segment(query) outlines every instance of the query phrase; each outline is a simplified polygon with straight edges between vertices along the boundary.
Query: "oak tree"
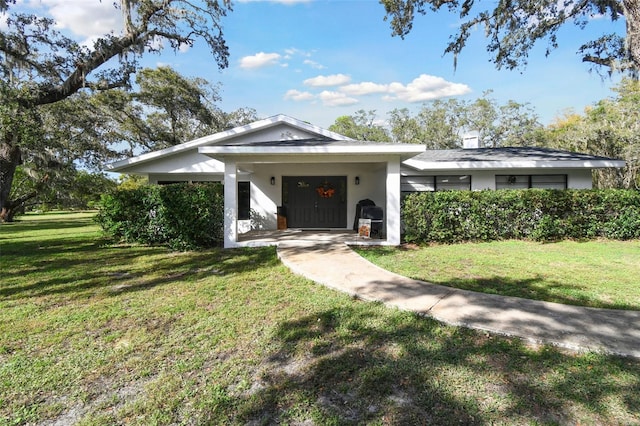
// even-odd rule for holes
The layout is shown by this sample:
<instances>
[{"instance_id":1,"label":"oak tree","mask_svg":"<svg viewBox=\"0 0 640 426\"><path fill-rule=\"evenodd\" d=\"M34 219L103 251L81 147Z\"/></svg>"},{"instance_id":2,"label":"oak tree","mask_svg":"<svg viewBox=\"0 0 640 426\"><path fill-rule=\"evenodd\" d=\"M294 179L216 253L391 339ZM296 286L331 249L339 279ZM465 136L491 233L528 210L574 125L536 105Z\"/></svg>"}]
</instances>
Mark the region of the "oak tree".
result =
<instances>
[{"instance_id":1,"label":"oak tree","mask_svg":"<svg viewBox=\"0 0 640 426\"><path fill-rule=\"evenodd\" d=\"M457 34L453 34L444 52L453 54L455 66L459 54L463 51L472 33L477 29L484 30L487 40L487 49L493 56L493 61L497 68L515 69L526 65L529 52L540 41L547 41L546 51L547 55L559 45L558 34L565 25L573 25L585 29L596 17L603 17L612 21L624 19L626 23L626 31L624 35L613 33L602 35L595 39L585 41L579 49L578 53L583 61L592 64L595 69L604 69L609 72L622 71L636 76L640 68L640 0L499 0L492 2L483 2L476 0L380 0L386 11L385 20L389 20L393 34L404 38L412 30L416 14L434 13L443 10L457 15L460 21Z\"/></svg>"},{"instance_id":2,"label":"oak tree","mask_svg":"<svg viewBox=\"0 0 640 426\"><path fill-rule=\"evenodd\" d=\"M121 11L123 31L107 33L96 39L90 47L81 44L56 30L55 22L49 18L22 12L16 0L0 0L0 12L6 15L6 23L0 32L0 168L0 221L4 220L6 211L11 208L10 192L16 167L21 163L23 146L40 146L46 150L46 141L39 132L40 111L43 106L60 102L81 91L98 91L130 87L132 75L139 69L138 61L144 55L167 48L176 50L200 40L205 42L220 69L228 66L228 49L222 33L221 20L231 8L230 0L201 0L197 2L186 0L116 0L113 5Z\"/></svg>"}]
</instances>

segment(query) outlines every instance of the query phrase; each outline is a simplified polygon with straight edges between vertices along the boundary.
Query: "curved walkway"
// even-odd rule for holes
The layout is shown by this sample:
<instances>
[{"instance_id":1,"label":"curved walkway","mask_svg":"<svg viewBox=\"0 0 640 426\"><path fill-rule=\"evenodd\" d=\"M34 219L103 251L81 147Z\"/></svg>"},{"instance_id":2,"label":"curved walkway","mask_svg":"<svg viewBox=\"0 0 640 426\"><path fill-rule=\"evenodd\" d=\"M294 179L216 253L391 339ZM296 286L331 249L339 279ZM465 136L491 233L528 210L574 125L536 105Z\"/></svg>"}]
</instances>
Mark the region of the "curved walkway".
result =
<instances>
[{"instance_id":1,"label":"curved walkway","mask_svg":"<svg viewBox=\"0 0 640 426\"><path fill-rule=\"evenodd\" d=\"M430 316L447 324L469 327L509 336L516 336L532 342L547 343L575 350L597 351L640 358L640 312L579 307L512 297L499 296L449 288L403 277L375 266L360 256L343 243L299 241L281 241L278 245L278 255L284 264L294 272L317 282L368 301L380 301L388 305Z\"/></svg>"}]
</instances>

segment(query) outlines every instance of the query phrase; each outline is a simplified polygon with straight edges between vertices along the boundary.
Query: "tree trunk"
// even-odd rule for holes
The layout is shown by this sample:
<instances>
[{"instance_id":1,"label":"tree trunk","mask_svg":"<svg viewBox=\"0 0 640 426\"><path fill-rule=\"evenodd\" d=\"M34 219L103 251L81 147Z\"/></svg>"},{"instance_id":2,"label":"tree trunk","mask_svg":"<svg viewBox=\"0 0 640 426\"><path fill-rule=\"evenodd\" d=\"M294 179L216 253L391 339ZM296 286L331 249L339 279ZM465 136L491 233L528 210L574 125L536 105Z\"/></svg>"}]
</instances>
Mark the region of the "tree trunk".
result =
<instances>
[{"instance_id":1,"label":"tree trunk","mask_svg":"<svg viewBox=\"0 0 640 426\"><path fill-rule=\"evenodd\" d=\"M626 48L628 57L633 66L633 70L637 76L640 71L640 0L624 0L623 5L626 22Z\"/></svg>"},{"instance_id":2,"label":"tree trunk","mask_svg":"<svg viewBox=\"0 0 640 426\"><path fill-rule=\"evenodd\" d=\"M17 145L8 143L5 141L0 141L0 222L6 221L9 222L13 220L12 204L9 199L15 171L21 160L21 151Z\"/></svg>"}]
</instances>

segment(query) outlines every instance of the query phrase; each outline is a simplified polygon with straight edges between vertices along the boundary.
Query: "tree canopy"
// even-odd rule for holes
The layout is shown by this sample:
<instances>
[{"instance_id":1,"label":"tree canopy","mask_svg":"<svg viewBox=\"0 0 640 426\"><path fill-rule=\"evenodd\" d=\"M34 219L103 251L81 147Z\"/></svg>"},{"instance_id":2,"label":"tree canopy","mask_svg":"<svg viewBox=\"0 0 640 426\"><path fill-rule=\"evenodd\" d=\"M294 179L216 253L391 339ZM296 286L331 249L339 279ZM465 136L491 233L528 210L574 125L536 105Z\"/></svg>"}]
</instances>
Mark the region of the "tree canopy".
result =
<instances>
[{"instance_id":1,"label":"tree canopy","mask_svg":"<svg viewBox=\"0 0 640 426\"><path fill-rule=\"evenodd\" d=\"M609 157L622 159L626 161L626 167L621 169L610 169L598 171L595 175L595 186L602 188L618 187L623 188L640 188L640 82L628 79L624 79L614 90L615 96L600 101L585 110L584 115L570 112L559 118L546 129L546 143L551 147Z\"/></svg>"},{"instance_id":2,"label":"tree canopy","mask_svg":"<svg viewBox=\"0 0 640 426\"><path fill-rule=\"evenodd\" d=\"M402 143L423 143L430 149L449 149L461 147L464 134L474 131L478 133L480 144L485 147L516 146L530 146L536 144L537 133L544 127L539 123L537 115L531 106L511 100L502 105L490 96L492 92L488 91L481 97L473 101L463 101L455 99L437 100L424 104L417 114L412 115L408 109L395 109L389 113L389 128L394 141Z\"/></svg>"},{"instance_id":3,"label":"tree canopy","mask_svg":"<svg viewBox=\"0 0 640 426\"><path fill-rule=\"evenodd\" d=\"M22 12L16 0L0 0L0 12L5 13L6 23L0 32L0 174L0 221L5 218L6 211L12 207L10 192L16 167L23 161L23 150L37 148L44 152L53 138L43 137L40 124L44 121L43 106L60 102L79 92L90 91L102 91L118 88L128 89L131 85L131 77L139 68L138 60L144 55L167 48L175 50L192 45L198 40L206 43L219 68L227 68L229 51L223 36L220 20L232 6L230 0L201 0L197 2L186 0L117 0L112 3L122 14L122 31L107 33L97 38L91 46L83 45L58 31L52 19Z\"/></svg>"},{"instance_id":4,"label":"tree canopy","mask_svg":"<svg viewBox=\"0 0 640 426\"><path fill-rule=\"evenodd\" d=\"M366 111L364 110L358 110L353 116L346 115L337 118L334 124L329 127L329 130L354 139L364 141L387 142L392 141L385 128L378 123L376 119L377 116L375 110Z\"/></svg>"},{"instance_id":5,"label":"tree canopy","mask_svg":"<svg viewBox=\"0 0 640 426\"><path fill-rule=\"evenodd\" d=\"M5 211L6 219L26 206L49 205L78 206L78 201L87 198L78 196L73 188L81 186L77 179L84 176L78 167L88 170L99 169L105 161L164 148L256 120L256 111L247 107L230 113L223 113L214 103L219 99L216 91L206 80L186 78L169 67L162 67L155 69L141 69L136 76L136 91L117 89L90 93L79 92L61 101L39 107L38 144L24 144L21 150L22 158L21 165L16 168L16 180L11 191L12 209ZM91 174L96 182L100 182L99 175ZM103 187L96 185L96 191Z\"/></svg>"},{"instance_id":6,"label":"tree canopy","mask_svg":"<svg viewBox=\"0 0 640 426\"><path fill-rule=\"evenodd\" d=\"M578 52L582 61L592 64L597 69L603 68L609 72L624 71L636 76L640 67L640 0L568 0L564 1L550 0L498 0L494 2L484 2L473 0L380 0L386 11L385 20L389 20L393 34L404 38L412 30L416 13L425 14L445 10L459 16L458 32L452 36L444 52L453 54L455 67L458 56L465 47L471 34L479 27L483 29L487 39L487 49L493 56L493 61L497 68L515 69L527 64L528 54L538 41L547 41L546 51L547 55L559 45L558 34L565 25L575 25L583 30L596 16L612 20L626 19L626 32L625 36L615 33L605 34L595 39L584 41Z\"/></svg>"},{"instance_id":7,"label":"tree canopy","mask_svg":"<svg viewBox=\"0 0 640 426\"><path fill-rule=\"evenodd\" d=\"M220 68L228 67L228 48L223 37L220 21L230 4L229 0L203 0L196 2L185 0L116 0L113 5L121 10L124 30L121 34L108 33L95 40L92 47L83 46L55 29L55 23L52 19L18 12L12 13L11 7L16 4L16 0L3 0L0 4L0 12L9 12L6 23L8 29L0 32L0 73L9 87L28 90L19 90L14 94L19 102L25 106L40 105L59 101L84 88L101 90L117 87L129 87L131 75L138 69L138 60L144 53L160 51L165 45L176 50L186 45L191 47L197 38L205 41Z\"/></svg>"}]
</instances>

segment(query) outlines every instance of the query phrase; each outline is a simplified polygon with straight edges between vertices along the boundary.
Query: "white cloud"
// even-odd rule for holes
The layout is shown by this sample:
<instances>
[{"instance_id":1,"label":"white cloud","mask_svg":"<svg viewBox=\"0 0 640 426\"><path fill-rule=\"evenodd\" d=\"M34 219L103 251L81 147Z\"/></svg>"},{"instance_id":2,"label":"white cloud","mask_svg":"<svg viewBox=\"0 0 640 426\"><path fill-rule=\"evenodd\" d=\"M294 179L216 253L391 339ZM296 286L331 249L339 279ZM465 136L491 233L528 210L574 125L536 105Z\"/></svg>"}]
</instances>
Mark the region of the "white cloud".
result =
<instances>
[{"instance_id":1,"label":"white cloud","mask_svg":"<svg viewBox=\"0 0 640 426\"><path fill-rule=\"evenodd\" d=\"M407 85L395 82L388 85L388 91L389 95L384 97L385 100L399 100L413 103L418 102L423 102L440 98L461 95L471 92L470 87L464 84L450 82L440 77L422 74Z\"/></svg>"},{"instance_id":2,"label":"white cloud","mask_svg":"<svg viewBox=\"0 0 640 426\"><path fill-rule=\"evenodd\" d=\"M343 74L334 74L336 75L322 76L322 75L312 78L304 80L303 84L314 87L339 86L348 83L352 79L348 76Z\"/></svg>"},{"instance_id":3,"label":"white cloud","mask_svg":"<svg viewBox=\"0 0 640 426\"><path fill-rule=\"evenodd\" d=\"M346 85L339 88L340 91L347 94L356 96L360 95L364 95L376 93L386 93L389 89L389 85L382 84L378 84L371 82L361 82L363 83L352 84Z\"/></svg>"},{"instance_id":4,"label":"white cloud","mask_svg":"<svg viewBox=\"0 0 640 426\"><path fill-rule=\"evenodd\" d=\"M286 100L290 99L296 101L300 101L313 100L315 97L312 93L308 92L303 92L293 89L289 90L288 90L284 96L285 101Z\"/></svg>"},{"instance_id":5,"label":"white cloud","mask_svg":"<svg viewBox=\"0 0 640 426\"><path fill-rule=\"evenodd\" d=\"M288 48L284 50L285 54L290 57L296 55L306 57L311 57L312 53L296 48L291 47L293 48Z\"/></svg>"},{"instance_id":6,"label":"white cloud","mask_svg":"<svg viewBox=\"0 0 640 426\"><path fill-rule=\"evenodd\" d=\"M346 106L355 104L359 102L358 100L347 96L343 93L332 91L322 91L320 94L316 95L310 92L291 89L286 92L284 96L284 100L292 100L297 102L306 101L312 101L319 98L325 106Z\"/></svg>"},{"instance_id":7,"label":"white cloud","mask_svg":"<svg viewBox=\"0 0 640 426\"><path fill-rule=\"evenodd\" d=\"M422 74L406 85L398 82L383 84L368 82L339 85L350 81L350 77L343 74L336 74L327 76L318 76L304 81L305 85L314 87L335 86L341 86L335 91L325 90L318 94L307 91L302 92L294 89L288 91L283 98L296 101L308 101L316 99L320 99L325 106L347 106L361 102L355 97L373 94L383 94L382 99L388 101L400 101L412 103L423 102L440 98L462 95L472 92L470 87L464 84L450 82L440 77Z\"/></svg>"},{"instance_id":8,"label":"white cloud","mask_svg":"<svg viewBox=\"0 0 640 426\"><path fill-rule=\"evenodd\" d=\"M440 77L422 74L407 85L398 82L394 82L387 84L381 84L370 82L365 82L345 85L337 89L342 93L353 96L360 96L379 93L386 94L383 98L385 100L397 100L414 103L417 102L423 102L440 98L461 95L471 92L471 90L466 84L452 83Z\"/></svg>"},{"instance_id":9,"label":"white cloud","mask_svg":"<svg viewBox=\"0 0 640 426\"><path fill-rule=\"evenodd\" d=\"M112 1L62 0L39 0L36 2L31 2L30 6L34 8L44 7L49 15L55 20L59 29L68 30L78 36L86 38L83 44L88 44L99 37L109 33L122 33L122 20L121 11L115 8Z\"/></svg>"},{"instance_id":10,"label":"white cloud","mask_svg":"<svg viewBox=\"0 0 640 426\"><path fill-rule=\"evenodd\" d=\"M95 41L107 34L123 34L123 22L121 9L115 6L113 1L83 0L27 0L23 3L30 9L41 11L55 20L56 29L70 32L72 37L82 45L92 47ZM151 43L152 47L157 49L163 48L164 44L161 37L155 36ZM184 53L192 47L187 44L181 44L178 48L179 52Z\"/></svg>"},{"instance_id":11,"label":"white cloud","mask_svg":"<svg viewBox=\"0 0 640 426\"><path fill-rule=\"evenodd\" d=\"M258 68L268 66L275 65L281 57L281 55L277 53L268 53L260 52L256 54L251 56L246 56L240 59L240 68Z\"/></svg>"},{"instance_id":12,"label":"white cloud","mask_svg":"<svg viewBox=\"0 0 640 426\"><path fill-rule=\"evenodd\" d=\"M322 69L326 68L326 67L319 63L309 59L307 59L303 61L304 64L316 69Z\"/></svg>"},{"instance_id":13,"label":"white cloud","mask_svg":"<svg viewBox=\"0 0 640 426\"><path fill-rule=\"evenodd\" d=\"M322 91L318 96L322 101L324 105L329 106L346 106L355 104L359 102L357 99L348 97L343 93L331 91Z\"/></svg>"}]
</instances>

